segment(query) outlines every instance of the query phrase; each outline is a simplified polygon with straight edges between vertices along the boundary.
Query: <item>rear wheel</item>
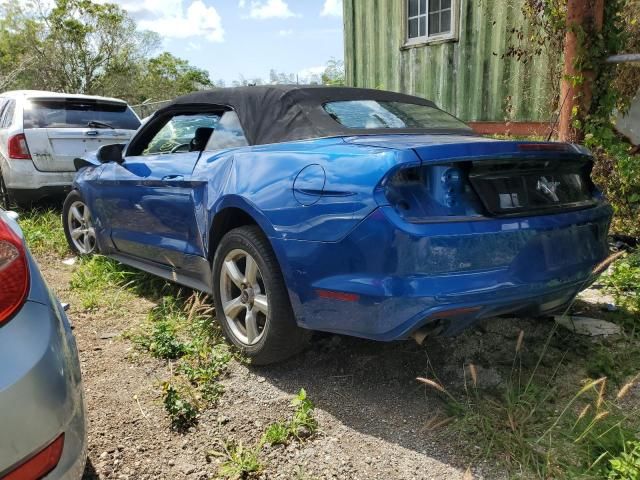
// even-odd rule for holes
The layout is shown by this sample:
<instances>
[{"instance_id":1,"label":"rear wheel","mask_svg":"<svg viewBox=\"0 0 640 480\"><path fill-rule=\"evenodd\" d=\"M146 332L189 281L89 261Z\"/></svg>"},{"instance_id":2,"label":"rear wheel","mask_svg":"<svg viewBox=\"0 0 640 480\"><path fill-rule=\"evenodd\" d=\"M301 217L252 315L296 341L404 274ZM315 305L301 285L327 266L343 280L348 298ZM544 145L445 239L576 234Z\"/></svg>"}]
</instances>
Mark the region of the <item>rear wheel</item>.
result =
<instances>
[{"instance_id":1,"label":"rear wheel","mask_svg":"<svg viewBox=\"0 0 640 480\"><path fill-rule=\"evenodd\" d=\"M214 285L214 298L217 317L228 340L239 348L257 364L268 364L283 360L303 349L310 336L310 332L297 326L282 275L275 255L267 239L257 226L244 226L235 229L226 234L221 241L216 252L213 265Z\"/></svg>"},{"instance_id":2,"label":"rear wheel","mask_svg":"<svg viewBox=\"0 0 640 480\"><path fill-rule=\"evenodd\" d=\"M68 243L72 251L78 255L89 255L97 252L97 247L95 230L91 213L88 207L77 190L72 190L65 200L63 208L63 223L65 235Z\"/></svg>"}]
</instances>

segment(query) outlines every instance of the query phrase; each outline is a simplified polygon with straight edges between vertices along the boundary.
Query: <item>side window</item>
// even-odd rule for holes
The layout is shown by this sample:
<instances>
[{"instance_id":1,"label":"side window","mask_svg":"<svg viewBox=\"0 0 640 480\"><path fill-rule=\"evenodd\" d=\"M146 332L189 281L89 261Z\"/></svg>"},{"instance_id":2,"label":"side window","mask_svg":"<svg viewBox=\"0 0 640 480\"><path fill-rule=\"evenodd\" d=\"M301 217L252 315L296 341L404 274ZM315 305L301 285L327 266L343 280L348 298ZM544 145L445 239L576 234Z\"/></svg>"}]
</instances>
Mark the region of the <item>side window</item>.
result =
<instances>
[{"instance_id":1,"label":"side window","mask_svg":"<svg viewBox=\"0 0 640 480\"><path fill-rule=\"evenodd\" d=\"M195 151L202 151L207 143L212 133L218 124L221 118L221 112L215 113L181 114L173 116L169 120L151 139L147 145L142 148L142 155L152 155L172 153L181 153Z\"/></svg>"},{"instance_id":2,"label":"side window","mask_svg":"<svg viewBox=\"0 0 640 480\"><path fill-rule=\"evenodd\" d=\"M238 116L235 111L227 111L222 116L218 124L210 138L205 148L206 151L214 151L234 147L247 146L248 143L239 120Z\"/></svg>"},{"instance_id":3,"label":"side window","mask_svg":"<svg viewBox=\"0 0 640 480\"><path fill-rule=\"evenodd\" d=\"M10 127L13 121L14 114L15 110L15 100L9 100L6 105L0 117L0 128L6 128Z\"/></svg>"}]
</instances>

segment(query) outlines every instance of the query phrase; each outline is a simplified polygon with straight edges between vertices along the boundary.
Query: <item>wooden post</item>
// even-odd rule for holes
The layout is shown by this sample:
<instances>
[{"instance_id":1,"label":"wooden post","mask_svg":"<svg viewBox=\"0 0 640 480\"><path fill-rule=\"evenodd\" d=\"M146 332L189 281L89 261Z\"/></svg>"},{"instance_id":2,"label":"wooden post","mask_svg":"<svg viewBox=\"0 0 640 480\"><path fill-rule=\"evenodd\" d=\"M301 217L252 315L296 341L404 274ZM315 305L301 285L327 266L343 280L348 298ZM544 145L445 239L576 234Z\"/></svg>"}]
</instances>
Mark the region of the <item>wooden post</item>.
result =
<instances>
[{"instance_id":1,"label":"wooden post","mask_svg":"<svg viewBox=\"0 0 640 480\"><path fill-rule=\"evenodd\" d=\"M602 31L604 11L604 0L567 0L567 17L566 21L567 31L565 36L563 77L561 83L559 132L558 136L560 141L580 142L584 133L572 127L572 119L574 107L578 107L580 119L587 113L590 107L592 98L592 85L595 78L595 71L579 71L574 67L579 47L576 29L581 27L590 34L595 34ZM573 86L572 79L582 75L583 81L580 85Z\"/></svg>"}]
</instances>

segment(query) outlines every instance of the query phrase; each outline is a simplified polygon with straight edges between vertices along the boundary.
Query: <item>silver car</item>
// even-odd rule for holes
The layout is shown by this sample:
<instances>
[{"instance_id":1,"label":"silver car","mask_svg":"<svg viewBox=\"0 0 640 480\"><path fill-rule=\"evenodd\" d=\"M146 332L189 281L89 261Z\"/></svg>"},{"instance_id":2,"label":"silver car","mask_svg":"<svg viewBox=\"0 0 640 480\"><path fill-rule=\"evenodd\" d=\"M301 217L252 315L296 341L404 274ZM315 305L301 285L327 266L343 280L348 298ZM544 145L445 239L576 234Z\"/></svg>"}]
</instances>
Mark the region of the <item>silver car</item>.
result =
<instances>
[{"instance_id":1,"label":"silver car","mask_svg":"<svg viewBox=\"0 0 640 480\"><path fill-rule=\"evenodd\" d=\"M22 232L10 214L0 209L0 480L81 479L85 465L87 446L84 402L78 353L69 322L59 302L48 289L24 242Z\"/></svg>"}]
</instances>

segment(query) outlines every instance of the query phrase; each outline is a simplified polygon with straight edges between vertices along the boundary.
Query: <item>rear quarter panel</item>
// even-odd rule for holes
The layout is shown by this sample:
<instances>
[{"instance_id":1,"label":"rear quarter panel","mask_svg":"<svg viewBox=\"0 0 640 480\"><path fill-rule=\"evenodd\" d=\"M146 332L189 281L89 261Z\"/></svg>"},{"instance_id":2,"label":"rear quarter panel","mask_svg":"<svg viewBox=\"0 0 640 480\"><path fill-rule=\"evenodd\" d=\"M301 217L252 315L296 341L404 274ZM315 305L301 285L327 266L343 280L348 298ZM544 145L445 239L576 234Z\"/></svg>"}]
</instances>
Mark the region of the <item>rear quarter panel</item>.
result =
<instances>
[{"instance_id":1,"label":"rear quarter panel","mask_svg":"<svg viewBox=\"0 0 640 480\"><path fill-rule=\"evenodd\" d=\"M209 226L216 213L227 207L241 208L253 216L268 236L276 238L315 241L336 241L342 238L361 220L375 208L374 189L383 176L397 163L420 162L413 152L402 152L384 148L349 144L338 138L332 138L243 148L202 158L194 170L193 179L199 183L202 177L208 178L205 202L210 213Z\"/></svg>"}]
</instances>

